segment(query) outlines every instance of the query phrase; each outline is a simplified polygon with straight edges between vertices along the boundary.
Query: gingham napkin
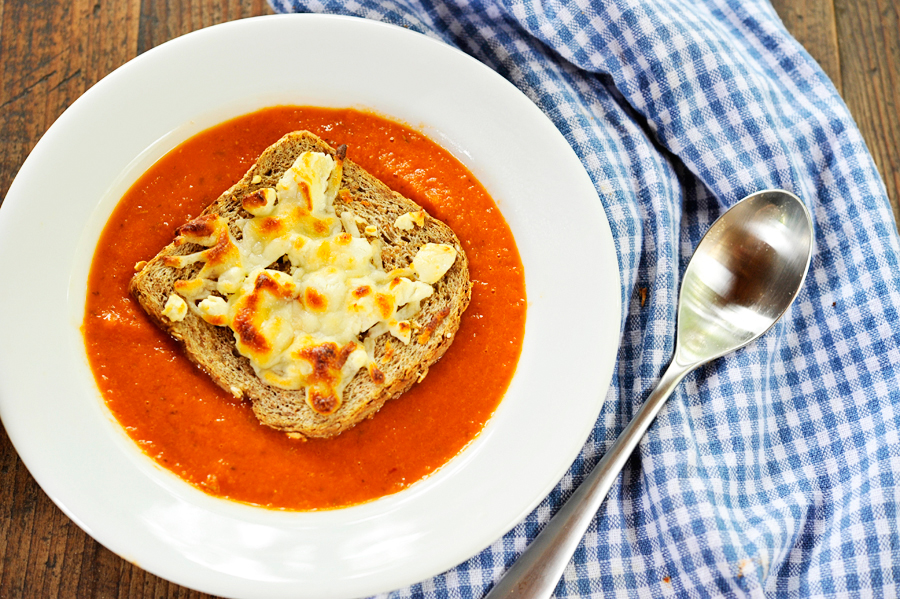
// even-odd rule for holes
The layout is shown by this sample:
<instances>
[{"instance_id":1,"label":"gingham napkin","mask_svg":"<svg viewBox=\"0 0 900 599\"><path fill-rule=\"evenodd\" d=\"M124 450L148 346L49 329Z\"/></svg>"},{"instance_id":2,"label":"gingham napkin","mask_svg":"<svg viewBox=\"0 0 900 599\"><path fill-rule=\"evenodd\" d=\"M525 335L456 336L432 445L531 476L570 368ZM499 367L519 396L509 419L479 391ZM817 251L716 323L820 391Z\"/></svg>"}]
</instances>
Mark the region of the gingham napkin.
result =
<instances>
[{"instance_id":1,"label":"gingham napkin","mask_svg":"<svg viewBox=\"0 0 900 599\"><path fill-rule=\"evenodd\" d=\"M777 186L803 197L814 216L816 248L806 286L783 321L759 341L688 376L665 407L613 489L556 590L558 596L631 597L719 597L897 596L900 577L900 430L898 238L883 185L851 116L824 73L785 29L766 0L447 0L270 0L275 10L343 13L403 25L461 48L512 81L550 117L578 154L596 186L614 234L623 280L624 319L618 364L606 404L592 436L568 474L533 514L490 548L451 571L395 593L396 597L481 597L498 579L607 449L654 384L672 354L679 277L707 226L730 205L750 192Z\"/></svg>"}]
</instances>

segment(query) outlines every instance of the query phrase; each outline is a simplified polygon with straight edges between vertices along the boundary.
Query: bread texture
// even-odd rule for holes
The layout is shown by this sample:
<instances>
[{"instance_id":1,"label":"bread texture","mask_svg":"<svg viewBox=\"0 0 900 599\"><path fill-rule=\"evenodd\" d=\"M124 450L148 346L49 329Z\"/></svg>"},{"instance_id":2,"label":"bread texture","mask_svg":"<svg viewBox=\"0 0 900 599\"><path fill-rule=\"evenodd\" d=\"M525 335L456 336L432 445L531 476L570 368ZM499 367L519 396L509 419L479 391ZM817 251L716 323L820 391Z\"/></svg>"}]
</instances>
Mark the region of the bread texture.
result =
<instances>
[{"instance_id":1,"label":"bread texture","mask_svg":"<svg viewBox=\"0 0 900 599\"><path fill-rule=\"evenodd\" d=\"M170 243L136 273L131 282L130 292L154 322L182 344L186 356L204 369L216 384L230 393L248 399L259 422L295 437L333 437L376 413L385 402L400 395L425 377L429 369L451 345L472 295L467 258L457 237L447 225L426 214L424 226L403 230L395 226L396 219L403 214L423 210L419 205L395 192L348 158L343 161L342 181L334 207L338 217L346 208L376 226L381 243L384 270L409 267L418 250L427 243L446 244L456 249L456 261L439 281L433 284L434 293L422 301L420 311L411 318L412 338L406 345L386 333L377 338L374 351L376 370L361 368L344 390L341 404L332 414L322 415L307 404L305 389L287 390L265 384L256 374L248 359L238 353L233 330L226 327L212 325L190 310L182 321L172 321L162 313L177 281L193 278L203 265L197 263L180 268L166 265L165 256L183 256L205 249L192 243ZM242 198L260 189L273 187L300 154L309 150L336 156L339 152L311 132L299 131L287 135L265 150L244 177L204 210L203 214L217 214L227 219L232 235L239 235L238 220L250 217L242 206Z\"/></svg>"}]
</instances>

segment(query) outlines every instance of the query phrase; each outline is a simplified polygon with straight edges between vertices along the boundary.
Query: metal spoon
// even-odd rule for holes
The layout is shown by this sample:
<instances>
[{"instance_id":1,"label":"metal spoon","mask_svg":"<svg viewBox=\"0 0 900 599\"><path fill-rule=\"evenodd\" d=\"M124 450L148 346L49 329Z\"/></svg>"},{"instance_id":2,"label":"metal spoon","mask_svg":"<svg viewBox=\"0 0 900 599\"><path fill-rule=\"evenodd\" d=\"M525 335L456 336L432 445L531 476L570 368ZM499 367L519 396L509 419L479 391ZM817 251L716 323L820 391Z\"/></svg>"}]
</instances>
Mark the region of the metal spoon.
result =
<instances>
[{"instance_id":1,"label":"metal spoon","mask_svg":"<svg viewBox=\"0 0 900 599\"><path fill-rule=\"evenodd\" d=\"M802 201L792 194L778 189L754 193L738 202L712 225L699 244L684 274L678 311L677 335L673 360L646 401L603 458L530 546L486 597L492 599L519 597L533 599L550 597L571 557L623 466L678 383L695 368L749 344L770 329L791 304L801 288L810 263L813 235L811 218Z\"/></svg>"}]
</instances>

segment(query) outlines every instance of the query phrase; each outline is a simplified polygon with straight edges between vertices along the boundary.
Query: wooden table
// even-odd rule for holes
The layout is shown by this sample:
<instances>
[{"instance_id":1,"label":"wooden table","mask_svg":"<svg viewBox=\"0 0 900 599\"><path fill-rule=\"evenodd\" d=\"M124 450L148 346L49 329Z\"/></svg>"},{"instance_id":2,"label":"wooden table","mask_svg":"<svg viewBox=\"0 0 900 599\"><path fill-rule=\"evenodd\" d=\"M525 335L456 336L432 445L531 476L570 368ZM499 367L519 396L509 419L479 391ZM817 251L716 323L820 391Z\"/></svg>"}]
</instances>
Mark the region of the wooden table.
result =
<instances>
[{"instance_id":1,"label":"wooden table","mask_svg":"<svg viewBox=\"0 0 900 599\"><path fill-rule=\"evenodd\" d=\"M0 0L0 203L30 150L63 110L99 79L135 56L167 40L212 24L271 12L264 0L188 0L164 2L134 0ZM208 596L164 581L119 558L85 534L51 503L20 461L4 430L0 427L0 598L37 597L197 598ZM900 214L900 115L896 99L900 97L900 6L893 0L774 0L775 7L789 29L831 77L857 121L885 181L895 216Z\"/></svg>"}]
</instances>

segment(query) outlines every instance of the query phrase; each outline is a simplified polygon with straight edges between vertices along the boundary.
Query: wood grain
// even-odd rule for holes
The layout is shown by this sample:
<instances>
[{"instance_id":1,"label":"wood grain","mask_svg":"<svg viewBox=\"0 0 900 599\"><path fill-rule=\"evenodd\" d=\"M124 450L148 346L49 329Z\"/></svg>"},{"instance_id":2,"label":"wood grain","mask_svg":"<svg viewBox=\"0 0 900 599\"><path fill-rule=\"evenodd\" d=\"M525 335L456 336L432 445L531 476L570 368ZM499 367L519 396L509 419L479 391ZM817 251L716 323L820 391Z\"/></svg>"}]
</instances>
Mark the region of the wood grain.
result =
<instances>
[{"instance_id":1,"label":"wood grain","mask_svg":"<svg viewBox=\"0 0 900 599\"><path fill-rule=\"evenodd\" d=\"M136 55L180 35L213 24L270 12L264 0L67 0L0 0L0 204L24 159L54 120L75 100L101 78ZM197 598L208 596L162 580L123 560L94 541L69 520L40 489L17 456L4 430L0 427L0 598L38 597ZM900 121L897 102L900 88L900 26L897 3L892 0L773 0L773 5L787 27L821 65L846 100L883 175L895 214L900 214Z\"/></svg>"},{"instance_id":2,"label":"wood grain","mask_svg":"<svg viewBox=\"0 0 900 599\"><path fill-rule=\"evenodd\" d=\"M900 5L894 0L867 0L863 3L852 0L835 0L836 25L841 53L841 75L844 85L843 96L859 127L883 179L894 210L895 220L900 219L900 152L897 147L900 142L900 44Z\"/></svg>"},{"instance_id":3,"label":"wood grain","mask_svg":"<svg viewBox=\"0 0 900 599\"><path fill-rule=\"evenodd\" d=\"M884 181L896 223L900 218L900 106L897 99L900 95L900 3L892 0L774 0L773 5L787 28L819 63L835 84L856 121Z\"/></svg>"}]
</instances>

